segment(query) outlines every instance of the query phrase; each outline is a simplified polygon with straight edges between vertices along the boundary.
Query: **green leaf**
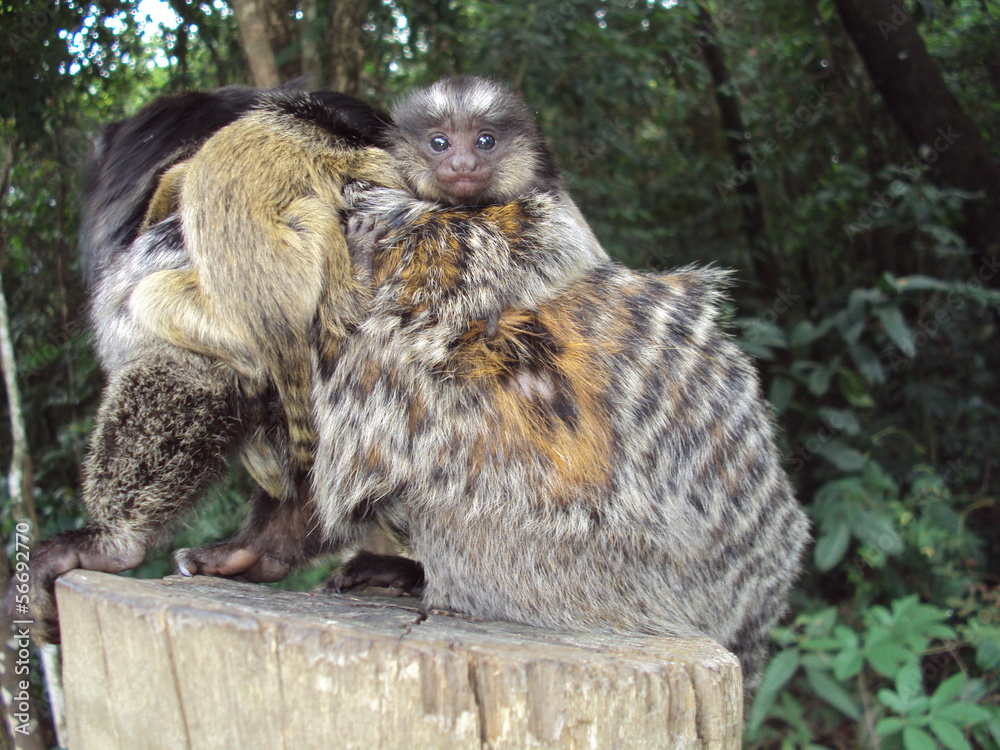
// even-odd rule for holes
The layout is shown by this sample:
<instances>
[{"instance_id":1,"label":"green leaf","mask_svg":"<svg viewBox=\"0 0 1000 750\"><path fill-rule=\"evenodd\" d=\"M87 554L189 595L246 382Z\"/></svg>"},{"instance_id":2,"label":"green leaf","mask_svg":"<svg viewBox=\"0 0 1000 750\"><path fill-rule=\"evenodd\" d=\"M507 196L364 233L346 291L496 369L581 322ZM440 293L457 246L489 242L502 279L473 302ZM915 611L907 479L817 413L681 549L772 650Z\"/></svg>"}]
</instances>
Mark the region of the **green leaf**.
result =
<instances>
[{"instance_id":1,"label":"green leaf","mask_svg":"<svg viewBox=\"0 0 1000 750\"><path fill-rule=\"evenodd\" d=\"M898 486L892 476L887 472L875 461L870 461L866 463L863 474L867 486L894 497L898 494Z\"/></svg>"},{"instance_id":2,"label":"green leaf","mask_svg":"<svg viewBox=\"0 0 1000 750\"><path fill-rule=\"evenodd\" d=\"M833 674L837 680L842 681L856 676L860 671L863 665L863 659L860 649L844 649L832 659Z\"/></svg>"},{"instance_id":3,"label":"green leaf","mask_svg":"<svg viewBox=\"0 0 1000 750\"><path fill-rule=\"evenodd\" d=\"M846 691L826 673L818 670L806 670L807 681L817 695L828 703L836 708L848 717L856 721L860 719L861 715L860 707Z\"/></svg>"},{"instance_id":4,"label":"green leaf","mask_svg":"<svg viewBox=\"0 0 1000 750\"><path fill-rule=\"evenodd\" d=\"M974 630L970 637L976 647L976 664L986 672L1000 667L1000 627L984 625Z\"/></svg>"},{"instance_id":5,"label":"green leaf","mask_svg":"<svg viewBox=\"0 0 1000 750\"><path fill-rule=\"evenodd\" d=\"M856 631L845 625L837 625L834 629L833 634L844 647L856 650L860 643L860 639Z\"/></svg>"},{"instance_id":6,"label":"green leaf","mask_svg":"<svg viewBox=\"0 0 1000 750\"><path fill-rule=\"evenodd\" d=\"M885 301L885 294L879 290L874 288L857 288L852 291L848 300L848 309L854 311L868 305L877 304Z\"/></svg>"},{"instance_id":7,"label":"green leaf","mask_svg":"<svg viewBox=\"0 0 1000 750\"><path fill-rule=\"evenodd\" d=\"M908 711L913 709L915 700L924 695L923 678L919 664L912 662L905 665L897 672L895 681L897 694L904 703Z\"/></svg>"},{"instance_id":8,"label":"green leaf","mask_svg":"<svg viewBox=\"0 0 1000 750\"><path fill-rule=\"evenodd\" d=\"M868 662L877 672L886 677L894 677L902 664L913 659L914 655L909 649L891 642L885 642L865 649L865 657Z\"/></svg>"},{"instance_id":9,"label":"green leaf","mask_svg":"<svg viewBox=\"0 0 1000 750\"><path fill-rule=\"evenodd\" d=\"M808 635L813 636L824 635L829 634L833 630L838 618L838 612L836 607L828 607L813 614L807 630Z\"/></svg>"},{"instance_id":10,"label":"green leaf","mask_svg":"<svg viewBox=\"0 0 1000 750\"><path fill-rule=\"evenodd\" d=\"M952 723L932 717L929 723L932 731L945 746L950 750L972 750L971 746L966 739L962 731Z\"/></svg>"},{"instance_id":11,"label":"green leaf","mask_svg":"<svg viewBox=\"0 0 1000 750\"><path fill-rule=\"evenodd\" d=\"M770 362L775 360L775 355L772 349L766 346L741 338L735 341L741 349L748 355L756 360Z\"/></svg>"},{"instance_id":12,"label":"green leaf","mask_svg":"<svg viewBox=\"0 0 1000 750\"><path fill-rule=\"evenodd\" d=\"M886 382L886 376L885 371L879 358L870 348L862 344L851 345L849 351L851 356L860 374L867 383L882 384Z\"/></svg>"},{"instance_id":13,"label":"green leaf","mask_svg":"<svg viewBox=\"0 0 1000 750\"><path fill-rule=\"evenodd\" d=\"M839 440L833 439L819 447L817 454L830 462L839 470L847 473L860 471L863 467L866 460L864 454L846 445Z\"/></svg>"},{"instance_id":14,"label":"green leaf","mask_svg":"<svg viewBox=\"0 0 1000 750\"><path fill-rule=\"evenodd\" d=\"M767 716L779 691L793 677L799 666L800 658L798 649L788 649L777 654L772 658L764 672L758 692L751 709L747 725L747 733L754 734L760 727Z\"/></svg>"},{"instance_id":15,"label":"green leaf","mask_svg":"<svg viewBox=\"0 0 1000 750\"><path fill-rule=\"evenodd\" d=\"M840 562L847 550L850 539L850 523L845 519L841 519L834 526L823 533L817 540L814 550L814 558L817 568L823 572L830 570Z\"/></svg>"},{"instance_id":16,"label":"green leaf","mask_svg":"<svg viewBox=\"0 0 1000 750\"><path fill-rule=\"evenodd\" d=\"M880 702L895 713L902 714L906 714L906 704L896 692L887 688L883 688L877 692L877 696Z\"/></svg>"},{"instance_id":17,"label":"green leaf","mask_svg":"<svg viewBox=\"0 0 1000 750\"><path fill-rule=\"evenodd\" d=\"M966 685L966 679L964 674L961 672L947 679L940 684L935 691L931 699L931 706L936 709L944 706L953 702L960 697Z\"/></svg>"},{"instance_id":18,"label":"green leaf","mask_svg":"<svg viewBox=\"0 0 1000 750\"><path fill-rule=\"evenodd\" d=\"M875 402L868 390L864 382L857 374L850 370L846 369L841 369L838 376L838 381L841 393L851 406L858 408L871 408L875 406Z\"/></svg>"},{"instance_id":19,"label":"green leaf","mask_svg":"<svg viewBox=\"0 0 1000 750\"><path fill-rule=\"evenodd\" d=\"M810 392L815 396L822 396L826 394L829 389L832 378L838 368L835 362L825 366L816 367L810 375L807 382L807 386Z\"/></svg>"},{"instance_id":20,"label":"green leaf","mask_svg":"<svg viewBox=\"0 0 1000 750\"><path fill-rule=\"evenodd\" d=\"M884 737L900 732L905 727L905 721L897 717L890 717L881 720L876 725L875 730L877 735Z\"/></svg>"},{"instance_id":21,"label":"green leaf","mask_svg":"<svg viewBox=\"0 0 1000 750\"><path fill-rule=\"evenodd\" d=\"M895 288L899 291L952 291L953 285L932 277L920 275L912 275L898 278L893 280Z\"/></svg>"},{"instance_id":22,"label":"green leaf","mask_svg":"<svg viewBox=\"0 0 1000 750\"><path fill-rule=\"evenodd\" d=\"M989 720L990 716L989 712L981 706L975 704L964 702L959 702L944 707L934 712L936 716L961 725L972 725Z\"/></svg>"},{"instance_id":23,"label":"green leaf","mask_svg":"<svg viewBox=\"0 0 1000 750\"><path fill-rule=\"evenodd\" d=\"M769 400L777 413L783 413L791 402L795 387L795 382L789 378L778 376L772 380L769 392Z\"/></svg>"},{"instance_id":24,"label":"green leaf","mask_svg":"<svg viewBox=\"0 0 1000 750\"><path fill-rule=\"evenodd\" d=\"M873 311L881 323L887 335L905 356L912 358L916 353L916 348L912 331L905 321L901 312L898 307L880 307Z\"/></svg>"},{"instance_id":25,"label":"green leaf","mask_svg":"<svg viewBox=\"0 0 1000 750\"><path fill-rule=\"evenodd\" d=\"M785 332L773 322L755 317L743 318L736 321L744 331L743 338L752 343L768 347L785 348L786 344Z\"/></svg>"},{"instance_id":26,"label":"green leaf","mask_svg":"<svg viewBox=\"0 0 1000 750\"><path fill-rule=\"evenodd\" d=\"M906 750L938 750L938 746L932 737L922 730L913 726L906 726L903 731L903 742Z\"/></svg>"},{"instance_id":27,"label":"green leaf","mask_svg":"<svg viewBox=\"0 0 1000 750\"><path fill-rule=\"evenodd\" d=\"M841 409L825 408L818 409L818 416L829 429L836 433L844 433L850 436L854 436L860 433L860 422L857 416L854 412Z\"/></svg>"},{"instance_id":28,"label":"green leaf","mask_svg":"<svg viewBox=\"0 0 1000 750\"><path fill-rule=\"evenodd\" d=\"M792 347L801 347L806 346L814 341L825 332L815 326L809 320L803 320L793 327L789 337L789 342Z\"/></svg>"},{"instance_id":29,"label":"green leaf","mask_svg":"<svg viewBox=\"0 0 1000 750\"><path fill-rule=\"evenodd\" d=\"M862 511L855 516L852 525L852 530L857 537L869 546L888 556L894 556L902 553L904 545L902 537L897 529L894 521L890 516L870 511Z\"/></svg>"}]
</instances>

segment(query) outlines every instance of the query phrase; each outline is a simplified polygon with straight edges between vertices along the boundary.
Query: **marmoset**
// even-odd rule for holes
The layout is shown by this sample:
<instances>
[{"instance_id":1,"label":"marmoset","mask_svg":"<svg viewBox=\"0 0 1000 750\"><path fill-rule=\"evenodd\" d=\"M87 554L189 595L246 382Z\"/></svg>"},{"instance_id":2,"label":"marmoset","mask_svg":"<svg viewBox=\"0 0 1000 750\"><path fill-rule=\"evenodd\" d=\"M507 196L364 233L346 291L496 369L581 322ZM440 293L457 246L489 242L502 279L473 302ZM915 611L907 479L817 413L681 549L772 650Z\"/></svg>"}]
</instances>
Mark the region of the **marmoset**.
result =
<instances>
[{"instance_id":1,"label":"marmoset","mask_svg":"<svg viewBox=\"0 0 1000 750\"><path fill-rule=\"evenodd\" d=\"M192 274L185 226L166 200L154 199L165 173L194 155L218 133L246 116L259 123L286 105L290 116L327 132L316 143L336 143L336 152L359 151L381 143L387 119L354 98L330 92L262 91L232 88L160 98L130 119L106 127L86 163L81 249L91 297L91 319L101 363L108 379L83 470L83 501L91 520L82 529L61 534L38 545L32 554L30 602L35 616L35 633L42 641L59 638L51 591L56 576L75 567L119 573L141 563L149 547L164 540L173 521L200 498L238 450L263 488L256 492L251 514L241 535L233 542L202 550L200 563L206 573L241 574L253 580L280 580L292 564L324 551L326 542L311 520L312 508L288 481L288 440L281 401L274 389L257 387L214 359L173 344L138 324L133 314L135 289L152 274ZM141 232L145 218L154 204L163 215ZM338 332L328 316L325 321L335 332L324 340L335 348ZM310 282L312 289L324 282L325 265ZM263 161L269 154L252 149L248 158ZM245 291L236 283L232 294L245 299ZM220 224L239 220L220 215ZM322 304L315 301L314 314L322 313ZM11 587L6 602L20 593Z\"/></svg>"},{"instance_id":2,"label":"marmoset","mask_svg":"<svg viewBox=\"0 0 1000 750\"><path fill-rule=\"evenodd\" d=\"M795 500L777 454L772 418L749 360L716 323L727 274L706 268L642 275L609 261L581 257L562 247L559 205L544 194L484 208L442 207L420 202L403 192L378 189L361 193L353 208L387 229L373 255L374 303L371 315L345 343L336 368L316 391L320 442L315 465L315 494L327 532L334 539L361 520L379 520L405 539L425 570L425 606L545 626L672 635L708 635L738 654L750 689L766 656L766 632L782 613L809 534L807 519ZM488 335L486 322L471 323L485 298L505 301L496 336Z\"/></svg>"}]
</instances>

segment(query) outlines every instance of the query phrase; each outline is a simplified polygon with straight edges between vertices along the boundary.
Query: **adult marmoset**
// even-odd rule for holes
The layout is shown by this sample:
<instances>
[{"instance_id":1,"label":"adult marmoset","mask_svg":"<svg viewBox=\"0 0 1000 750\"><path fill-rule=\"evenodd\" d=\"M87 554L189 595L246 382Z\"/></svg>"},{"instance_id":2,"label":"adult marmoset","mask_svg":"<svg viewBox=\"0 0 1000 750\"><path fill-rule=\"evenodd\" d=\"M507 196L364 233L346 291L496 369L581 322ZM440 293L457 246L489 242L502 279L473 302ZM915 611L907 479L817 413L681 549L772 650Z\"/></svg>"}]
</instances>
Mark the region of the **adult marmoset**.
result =
<instances>
[{"instance_id":1,"label":"adult marmoset","mask_svg":"<svg viewBox=\"0 0 1000 750\"><path fill-rule=\"evenodd\" d=\"M502 205L471 208L424 203L396 190L359 192L353 209L385 228L373 255L374 306L317 388L319 442L315 471L316 496L327 533L335 538L359 522L380 522L404 537L425 568L425 606L544 626L671 635L708 635L738 654L750 689L766 656L766 632L782 613L808 537L808 525L781 467L770 410L761 397L753 365L716 324L726 273L691 267L668 273L639 274L561 243L560 211L550 195L536 193ZM504 301L495 336L477 316L485 299Z\"/></svg>"},{"instance_id":2,"label":"adult marmoset","mask_svg":"<svg viewBox=\"0 0 1000 750\"><path fill-rule=\"evenodd\" d=\"M303 482L312 460L314 437L310 419L311 336L318 327L331 348L346 334L361 310L351 259L340 227L343 184L357 178L385 186L403 187L392 159L383 149L371 147L372 134L344 128L343 112L306 93L284 92L264 95L253 109L212 135L196 152L166 172L148 208L147 225L178 212L191 268L158 271L143 279L132 294L131 309L142 327L172 344L222 361L240 375L247 389L260 391L273 386L278 392L287 424L293 480Z\"/></svg>"},{"instance_id":3,"label":"adult marmoset","mask_svg":"<svg viewBox=\"0 0 1000 750\"><path fill-rule=\"evenodd\" d=\"M141 563L149 547L163 541L180 513L194 505L238 450L262 486L254 495L253 508L243 531L232 542L201 549L193 566L202 572L239 573L253 580L277 580L294 564L324 550L325 540L315 527L305 494L288 482L288 441L281 404L274 389L251 387L234 371L213 359L174 344L136 322L132 294L151 274L191 272L191 258L180 216L169 207L170 201L157 200L165 174L197 153L212 136L248 115L259 121L261 106L273 111L284 103L311 118L342 147L367 148L378 143L387 122L375 110L350 97L330 92L263 91L229 87L215 92L197 92L160 98L129 119L106 127L87 160L81 246L91 299L91 318L98 354L108 380L84 465L82 498L90 519L86 526L40 543L32 555L30 600L35 618L35 634L44 641L59 637L51 589L57 576L75 567L119 573ZM141 231L152 204L162 216ZM325 340L335 347L336 335Z\"/></svg>"}]
</instances>

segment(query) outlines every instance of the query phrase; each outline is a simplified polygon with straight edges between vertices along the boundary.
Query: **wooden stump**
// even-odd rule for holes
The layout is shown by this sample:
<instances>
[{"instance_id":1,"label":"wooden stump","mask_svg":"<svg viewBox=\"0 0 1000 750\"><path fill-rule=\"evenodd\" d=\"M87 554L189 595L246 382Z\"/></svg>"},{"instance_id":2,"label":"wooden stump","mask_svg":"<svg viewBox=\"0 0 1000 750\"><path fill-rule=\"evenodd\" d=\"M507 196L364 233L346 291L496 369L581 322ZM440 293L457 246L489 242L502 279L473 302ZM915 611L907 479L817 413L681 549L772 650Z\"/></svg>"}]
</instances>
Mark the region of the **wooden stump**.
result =
<instances>
[{"instance_id":1,"label":"wooden stump","mask_svg":"<svg viewBox=\"0 0 1000 750\"><path fill-rule=\"evenodd\" d=\"M479 748L701 748L717 750L740 748L742 702L739 666L735 657L710 640L624 637L555 631L436 613L422 615L416 599L298 593L214 578L139 580L79 570L60 578L57 587L70 750L257 750Z\"/></svg>"}]
</instances>

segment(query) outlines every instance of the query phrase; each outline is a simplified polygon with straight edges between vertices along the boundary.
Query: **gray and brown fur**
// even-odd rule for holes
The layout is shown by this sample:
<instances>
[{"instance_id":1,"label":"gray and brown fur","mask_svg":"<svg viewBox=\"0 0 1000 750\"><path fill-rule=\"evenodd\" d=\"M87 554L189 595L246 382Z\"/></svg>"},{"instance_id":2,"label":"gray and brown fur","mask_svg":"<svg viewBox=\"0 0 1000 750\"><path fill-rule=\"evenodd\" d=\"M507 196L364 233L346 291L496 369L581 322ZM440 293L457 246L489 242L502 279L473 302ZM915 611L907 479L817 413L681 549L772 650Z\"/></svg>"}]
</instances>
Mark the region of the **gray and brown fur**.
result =
<instances>
[{"instance_id":1,"label":"gray and brown fur","mask_svg":"<svg viewBox=\"0 0 1000 750\"><path fill-rule=\"evenodd\" d=\"M579 251L588 251L601 258L608 257L565 188L561 173L537 123L524 99L501 83L475 76L460 76L440 80L431 86L412 92L399 100L391 110L393 126L387 133L388 145L409 191L421 200L449 205L492 205L503 204L533 192L548 192L557 202L559 209L573 219ZM442 131L447 133L484 131L496 137L497 147L476 169L486 168L490 170L482 189L468 197L455 197L435 169L434 156L428 149L428 138Z\"/></svg>"},{"instance_id":2,"label":"gray and brown fur","mask_svg":"<svg viewBox=\"0 0 1000 750\"><path fill-rule=\"evenodd\" d=\"M780 465L772 419L749 360L717 326L726 273L692 267L664 274L640 274L574 251L563 243L559 206L545 193L486 208L447 208L419 202L397 191L375 190L361 195L355 209L389 228L373 258L375 288L372 315L345 344L336 366L317 390L320 437L315 472L316 497L331 538L363 521L382 523L406 537L425 570L425 606L545 626L669 635L708 635L738 654L751 689L765 658L767 630L785 610L787 593L798 572L809 527ZM500 296L506 306L496 337L488 337L478 315L483 300Z\"/></svg>"},{"instance_id":3,"label":"gray and brown fur","mask_svg":"<svg viewBox=\"0 0 1000 750\"><path fill-rule=\"evenodd\" d=\"M267 101L309 98L315 119L328 122L353 149L376 144L386 123L375 111L355 99L331 92L301 94L234 88L162 97L128 120L106 127L87 161L81 248L91 299L91 320L99 359L108 380L83 469L82 500L90 519L85 527L42 541L32 552L30 601L35 619L35 635L42 640L59 639L52 587L56 576L74 568L118 572L138 566L151 546L165 541L179 514L193 506L239 452L263 487L254 493L250 515L237 538L181 557L181 565L190 572L240 574L252 580L278 580L289 568L326 550L326 539L315 523L307 492L288 483L288 440L281 403L274 388L260 388L215 360L173 344L139 324L133 310L133 292L149 275L189 273L192 268L181 217L167 203L154 201L154 192L172 167L188 159L215 134ZM150 204L165 215L141 232ZM326 349L336 348L338 339L331 335ZM12 589L4 601L10 608Z\"/></svg>"},{"instance_id":4,"label":"gray and brown fur","mask_svg":"<svg viewBox=\"0 0 1000 750\"><path fill-rule=\"evenodd\" d=\"M567 262L581 264L584 257L607 257L563 187L561 176L537 126L524 101L502 85L478 78L447 79L408 95L393 108L393 124L382 137L410 191L423 199L449 204L498 205L498 209L513 197L536 193L543 194L557 215L548 222L559 229L558 243L566 250ZM187 572L238 571L254 533L277 536L259 527L254 531L244 529L236 540L207 548L182 550L178 554L180 569ZM477 314L492 332L508 301L503 278L480 282ZM367 574L355 580L384 579L401 580L401 586L412 587L420 568L399 559L379 558L377 565L366 563ZM350 218L347 225L353 227L351 251L366 270L382 227L363 227ZM327 326L320 329L318 360L322 373L336 367L338 346L344 333ZM187 177L178 172L178 178L161 182L163 200L153 200L150 211L153 216L184 202L183 187ZM474 177L475 189L458 195L451 190L448 157L461 156L460 177ZM368 524L362 522L340 530L329 542L333 547L356 542ZM428 139L442 133L453 139L455 147L441 158L428 151ZM461 149L483 133L495 139L497 148L481 153L471 147L462 153ZM544 384L532 381L527 371L520 377L525 388L544 388ZM362 562L354 561L352 569L357 571ZM559 269L552 269L552 278L559 277ZM363 380L370 375L365 371L357 376ZM282 519L276 514L268 517L276 522ZM369 428L379 430L377 421Z\"/></svg>"},{"instance_id":5,"label":"gray and brown fur","mask_svg":"<svg viewBox=\"0 0 1000 750\"><path fill-rule=\"evenodd\" d=\"M390 156L382 150L350 142L319 119L322 112L308 95L284 94L264 102L211 137L190 157L165 174L150 204L147 225L177 210L192 268L155 272L141 281L132 294L131 309L142 326L171 344L221 361L237 372L248 389L258 392L275 386L286 417L293 474L301 481L311 464L314 440L310 411L312 370L310 340L315 326L323 329L328 347L334 347L356 322L363 305L340 224L341 190L346 182L355 178L386 186L402 186Z\"/></svg>"}]
</instances>

